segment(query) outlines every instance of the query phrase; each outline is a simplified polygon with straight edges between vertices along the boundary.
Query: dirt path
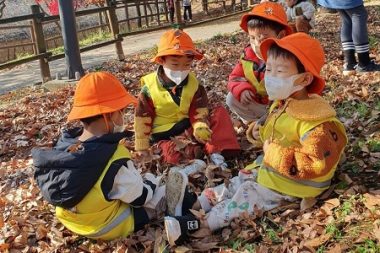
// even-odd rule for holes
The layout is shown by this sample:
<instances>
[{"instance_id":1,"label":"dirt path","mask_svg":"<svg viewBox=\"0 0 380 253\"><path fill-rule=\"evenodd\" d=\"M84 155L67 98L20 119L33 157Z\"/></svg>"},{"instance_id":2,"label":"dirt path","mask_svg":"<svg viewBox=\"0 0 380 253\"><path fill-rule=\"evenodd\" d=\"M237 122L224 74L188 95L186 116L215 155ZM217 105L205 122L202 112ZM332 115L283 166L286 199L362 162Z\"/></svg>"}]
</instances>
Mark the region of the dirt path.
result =
<instances>
[{"instance_id":1,"label":"dirt path","mask_svg":"<svg viewBox=\"0 0 380 253\"><path fill-rule=\"evenodd\" d=\"M39 63L36 61L5 71L0 71L0 94L3 94L9 91L35 84L41 82L40 77ZM239 21L240 15L236 15L225 19L206 24L185 29L194 40L204 40L209 39L218 34L229 33L239 30ZM163 32L162 30L136 35L124 38L123 45L124 53L127 55L133 54L143 50L151 48L158 42L159 38ZM94 66L100 65L104 62L116 58L116 55L114 45L110 45L97 50L93 50L88 52L82 53L82 63L84 68L87 69ZM51 74L53 78L59 73L64 74L65 72L65 59L60 59L50 63Z\"/></svg>"}]
</instances>

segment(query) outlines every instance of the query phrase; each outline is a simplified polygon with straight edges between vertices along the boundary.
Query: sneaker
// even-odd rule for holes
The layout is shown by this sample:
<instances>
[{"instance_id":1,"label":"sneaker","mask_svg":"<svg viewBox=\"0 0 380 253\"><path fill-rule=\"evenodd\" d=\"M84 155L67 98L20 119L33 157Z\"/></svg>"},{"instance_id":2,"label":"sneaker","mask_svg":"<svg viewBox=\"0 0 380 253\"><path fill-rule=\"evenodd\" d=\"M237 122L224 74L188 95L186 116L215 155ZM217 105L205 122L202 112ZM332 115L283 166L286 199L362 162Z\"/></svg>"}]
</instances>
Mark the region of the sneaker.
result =
<instances>
[{"instance_id":1,"label":"sneaker","mask_svg":"<svg viewBox=\"0 0 380 253\"><path fill-rule=\"evenodd\" d=\"M187 185L188 183L188 178L186 174L182 172L180 168L171 168L168 177L166 184L166 189L167 211L168 215L173 216L180 216L189 214L194 204L197 200L197 196L194 192L190 192Z\"/></svg>"},{"instance_id":2,"label":"sneaker","mask_svg":"<svg viewBox=\"0 0 380 253\"><path fill-rule=\"evenodd\" d=\"M217 153L212 153L210 156L210 160L217 166L219 166L222 170L226 170L227 168L227 162L226 164L225 159L221 154Z\"/></svg>"},{"instance_id":3,"label":"sneaker","mask_svg":"<svg viewBox=\"0 0 380 253\"><path fill-rule=\"evenodd\" d=\"M370 63L364 66L356 65L356 70L358 73L373 72L380 71L380 65L375 63L373 60L371 61L370 62Z\"/></svg>"},{"instance_id":4,"label":"sneaker","mask_svg":"<svg viewBox=\"0 0 380 253\"><path fill-rule=\"evenodd\" d=\"M171 246L179 245L182 244L189 234L199 230L200 226L200 222L192 215L188 215L186 216L182 216L172 217L168 216L164 218L164 224L167 237L168 241Z\"/></svg>"},{"instance_id":5,"label":"sneaker","mask_svg":"<svg viewBox=\"0 0 380 253\"><path fill-rule=\"evenodd\" d=\"M356 68L356 64L351 64L345 63L343 66L343 75L346 76L354 75L356 73L355 68Z\"/></svg>"}]
</instances>

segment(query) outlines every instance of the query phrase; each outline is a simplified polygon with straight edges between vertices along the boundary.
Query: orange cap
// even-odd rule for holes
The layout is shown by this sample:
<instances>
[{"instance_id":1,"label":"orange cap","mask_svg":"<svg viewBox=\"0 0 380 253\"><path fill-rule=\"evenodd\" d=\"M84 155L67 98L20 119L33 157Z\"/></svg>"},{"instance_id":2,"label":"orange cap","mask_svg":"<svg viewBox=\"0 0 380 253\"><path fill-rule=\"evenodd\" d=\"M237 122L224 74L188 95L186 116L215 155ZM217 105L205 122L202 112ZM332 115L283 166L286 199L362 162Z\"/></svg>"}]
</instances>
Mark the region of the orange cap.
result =
<instances>
[{"instance_id":1,"label":"orange cap","mask_svg":"<svg viewBox=\"0 0 380 253\"><path fill-rule=\"evenodd\" d=\"M160 39L158 46L158 54L150 61L162 64L161 56L178 55L182 56L187 55L194 55L195 59L199 60L203 58L202 54L196 50L193 42L189 35L183 31L178 29L176 30L172 29L164 33Z\"/></svg>"},{"instance_id":2,"label":"orange cap","mask_svg":"<svg viewBox=\"0 0 380 253\"><path fill-rule=\"evenodd\" d=\"M260 46L260 50L264 60L267 61L267 53L270 47L274 44L276 44L280 47L290 52L295 55L302 64L307 72L313 73L314 78L313 82L307 87L308 92L311 93L321 94L325 86L325 81L320 75L321 68L323 67L325 61L325 57L323 49L321 45L318 40L314 39L308 35L304 33L296 33L291 35L283 37L282 39L276 39L270 38L263 41Z\"/></svg>"},{"instance_id":3,"label":"orange cap","mask_svg":"<svg viewBox=\"0 0 380 253\"><path fill-rule=\"evenodd\" d=\"M253 7L253 8L250 12L243 15L240 22L240 27L246 32L248 32L248 28L247 24L250 17L259 17L276 22L283 26L285 31L286 31L286 35L292 34L292 30L290 26L288 25L287 20L287 16L285 11L282 5L274 2L263 2Z\"/></svg>"},{"instance_id":4,"label":"orange cap","mask_svg":"<svg viewBox=\"0 0 380 253\"><path fill-rule=\"evenodd\" d=\"M74 97L74 101L72 109L68 116L68 121L80 119L117 111L126 107L130 104L137 105L137 99L128 93L120 81L112 74L105 72L94 72L86 75L78 82Z\"/></svg>"}]
</instances>

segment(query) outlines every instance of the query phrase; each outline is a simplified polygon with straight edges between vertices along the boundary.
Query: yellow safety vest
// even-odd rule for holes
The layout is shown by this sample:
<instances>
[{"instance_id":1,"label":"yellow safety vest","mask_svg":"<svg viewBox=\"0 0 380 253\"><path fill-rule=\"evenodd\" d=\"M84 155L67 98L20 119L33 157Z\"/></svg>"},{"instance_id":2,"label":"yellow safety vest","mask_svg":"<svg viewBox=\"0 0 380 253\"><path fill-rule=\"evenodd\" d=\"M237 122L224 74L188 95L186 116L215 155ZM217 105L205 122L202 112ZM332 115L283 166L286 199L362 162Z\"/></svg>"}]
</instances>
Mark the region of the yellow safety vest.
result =
<instances>
[{"instance_id":1,"label":"yellow safety vest","mask_svg":"<svg viewBox=\"0 0 380 253\"><path fill-rule=\"evenodd\" d=\"M60 222L68 229L77 234L96 239L110 240L120 237L125 237L134 232L134 224L133 211L129 206L129 205L119 200L113 200L109 201L105 199L101 188L101 184L104 177L109 168L114 161L124 158L131 158L129 151L123 145L119 145L115 152L109 161L106 167L96 183L90 191L79 204L74 207L73 211L59 207L56 207L56 215Z\"/></svg>"},{"instance_id":2,"label":"yellow safety vest","mask_svg":"<svg viewBox=\"0 0 380 253\"><path fill-rule=\"evenodd\" d=\"M154 104L156 116L153 121L152 133L164 132L169 130L177 123L185 118L189 118L189 109L193 98L197 90L198 90L199 84L194 74L190 73L188 78L188 82L183 88L182 94L181 96L180 105L177 105L173 100L170 94L162 85L159 81L156 71L143 77L141 81L148 89L152 100Z\"/></svg>"},{"instance_id":3,"label":"yellow safety vest","mask_svg":"<svg viewBox=\"0 0 380 253\"><path fill-rule=\"evenodd\" d=\"M337 163L326 175L309 180L295 179L286 177L278 172L273 168L266 167L259 158L253 163L259 166L257 182L266 187L290 196L302 198L311 197L315 197L319 195L324 191L329 188L332 178L336 169ZM262 140L269 140L273 133L273 139L280 141L280 145L284 147L295 145L300 145L300 138L309 131L321 124L325 122L334 122L345 135L345 130L343 124L336 119L336 117L326 117L328 118L312 121L307 121L298 119L291 116L285 112L280 112L280 116L276 113L271 113L264 126L260 128L260 136ZM277 105L273 104L270 111Z\"/></svg>"},{"instance_id":4,"label":"yellow safety vest","mask_svg":"<svg viewBox=\"0 0 380 253\"><path fill-rule=\"evenodd\" d=\"M253 71L254 65L255 64L251 61L246 60L242 57L244 57L243 55L240 60L243 68L244 76L255 89L258 94L263 97L268 95L267 94L266 89L265 90L264 80L262 80L259 82L254 74L254 69Z\"/></svg>"}]
</instances>

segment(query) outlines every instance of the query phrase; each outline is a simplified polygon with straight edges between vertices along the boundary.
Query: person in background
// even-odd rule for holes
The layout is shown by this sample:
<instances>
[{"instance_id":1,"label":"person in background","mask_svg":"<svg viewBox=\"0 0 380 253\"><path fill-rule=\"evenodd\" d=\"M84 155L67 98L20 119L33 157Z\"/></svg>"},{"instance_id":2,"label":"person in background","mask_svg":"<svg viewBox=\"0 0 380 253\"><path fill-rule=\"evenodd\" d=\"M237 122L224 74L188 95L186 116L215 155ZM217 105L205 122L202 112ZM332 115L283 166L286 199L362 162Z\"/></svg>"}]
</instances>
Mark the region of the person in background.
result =
<instances>
[{"instance_id":1,"label":"person in background","mask_svg":"<svg viewBox=\"0 0 380 253\"><path fill-rule=\"evenodd\" d=\"M286 10L289 25L291 26L294 32L303 32L308 33L315 25L315 12L316 10L313 4L308 0L286 0L287 9Z\"/></svg>"},{"instance_id":2,"label":"person in background","mask_svg":"<svg viewBox=\"0 0 380 253\"><path fill-rule=\"evenodd\" d=\"M187 22L192 22L192 10L191 6L192 0L183 0L184 14L184 21Z\"/></svg>"},{"instance_id":3,"label":"person in background","mask_svg":"<svg viewBox=\"0 0 380 253\"><path fill-rule=\"evenodd\" d=\"M342 22L340 35L344 57L343 75L351 75L357 73L380 71L380 65L371 60L369 54L369 41L367 23L368 14L364 6L363 0L344 0L339 1L329 0L318 0L317 3L324 7L337 10L340 15ZM357 55L357 60L355 55L355 54Z\"/></svg>"}]
</instances>

